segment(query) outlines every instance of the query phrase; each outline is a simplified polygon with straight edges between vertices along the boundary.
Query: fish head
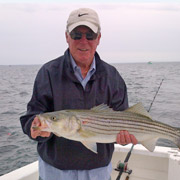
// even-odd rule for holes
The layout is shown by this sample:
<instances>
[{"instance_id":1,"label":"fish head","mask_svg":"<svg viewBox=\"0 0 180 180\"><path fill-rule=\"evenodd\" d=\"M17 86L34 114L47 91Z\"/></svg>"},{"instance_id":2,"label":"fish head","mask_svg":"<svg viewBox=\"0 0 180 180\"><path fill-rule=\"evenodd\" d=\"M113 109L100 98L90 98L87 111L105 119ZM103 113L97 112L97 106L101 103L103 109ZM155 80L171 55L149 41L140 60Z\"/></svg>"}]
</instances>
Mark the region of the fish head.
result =
<instances>
[{"instance_id":1,"label":"fish head","mask_svg":"<svg viewBox=\"0 0 180 180\"><path fill-rule=\"evenodd\" d=\"M58 136L67 137L73 136L74 135L78 132L81 127L80 121L74 115L74 114L68 111L63 110L61 111L52 112L48 113L44 113L36 116L40 119L40 120L42 124L47 124L43 127L45 127L44 131L47 131L52 132Z\"/></svg>"}]
</instances>

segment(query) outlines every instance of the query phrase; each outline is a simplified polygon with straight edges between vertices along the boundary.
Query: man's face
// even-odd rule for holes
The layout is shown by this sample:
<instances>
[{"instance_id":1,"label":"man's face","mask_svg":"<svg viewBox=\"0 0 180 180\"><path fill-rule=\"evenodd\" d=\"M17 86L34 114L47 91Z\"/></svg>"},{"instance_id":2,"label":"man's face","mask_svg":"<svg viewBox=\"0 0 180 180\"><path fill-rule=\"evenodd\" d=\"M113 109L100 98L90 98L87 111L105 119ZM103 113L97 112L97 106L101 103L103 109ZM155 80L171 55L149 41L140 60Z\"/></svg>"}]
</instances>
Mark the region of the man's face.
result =
<instances>
[{"instance_id":1,"label":"man's face","mask_svg":"<svg viewBox=\"0 0 180 180\"><path fill-rule=\"evenodd\" d=\"M96 49L100 41L100 39L101 35L99 34L96 39L92 40L87 40L86 38L86 34L83 34L85 33L92 32L92 30L85 26L79 26L73 30L74 32L83 33L81 39L76 40L72 39L69 33L66 33L66 40L69 46L70 52L77 64L77 65L81 65L88 66L92 63Z\"/></svg>"}]
</instances>

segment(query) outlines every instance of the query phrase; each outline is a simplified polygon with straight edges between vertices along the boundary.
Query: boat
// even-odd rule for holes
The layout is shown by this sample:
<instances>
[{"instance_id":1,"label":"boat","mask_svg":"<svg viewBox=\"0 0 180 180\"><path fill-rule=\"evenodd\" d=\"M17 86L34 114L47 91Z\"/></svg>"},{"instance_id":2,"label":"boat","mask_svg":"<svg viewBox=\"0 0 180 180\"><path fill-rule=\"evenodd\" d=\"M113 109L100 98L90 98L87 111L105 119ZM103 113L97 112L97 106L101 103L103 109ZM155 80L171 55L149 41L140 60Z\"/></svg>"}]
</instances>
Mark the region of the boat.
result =
<instances>
[{"instance_id":1,"label":"boat","mask_svg":"<svg viewBox=\"0 0 180 180\"><path fill-rule=\"evenodd\" d=\"M126 168L120 179L121 180L127 180L129 177L129 180L180 180L180 152L178 148L166 147L156 146L154 152L150 152L143 147L143 146L139 144L135 145L132 151L131 156L129 160ZM0 180L38 180L39 175L38 172L38 161L32 163L13 171L2 176L0 176ZM112 163L114 170L119 163L119 159L123 164L125 158L127 154L131 148L131 144L123 146L116 144L115 147L115 151L112 158ZM113 170L111 180L116 180L119 173L118 171Z\"/></svg>"},{"instance_id":2,"label":"boat","mask_svg":"<svg viewBox=\"0 0 180 180\"><path fill-rule=\"evenodd\" d=\"M132 169L132 173L129 176L129 180L179 180L180 178L180 152L178 148L156 146L154 152L151 152L141 145L137 144L139 145L135 145L133 149L132 154L128 162L128 166L131 171ZM120 159L122 163L131 147L131 145L128 145L123 147L119 145L116 145L115 151L113 155L112 162L114 168L117 164L117 160ZM112 180L116 180L116 178L118 174L118 172L114 171L112 173ZM129 174L123 173L120 180L126 180L127 175Z\"/></svg>"},{"instance_id":3,"label":"boat","mask_svg":"<svg viewBox=\"0 0 180 180\"><path fill-rule=\"evenodd\" d=\"M150 62L149 60L148 64L152 64L151 60Z\"/></svg>"}]
</instances>

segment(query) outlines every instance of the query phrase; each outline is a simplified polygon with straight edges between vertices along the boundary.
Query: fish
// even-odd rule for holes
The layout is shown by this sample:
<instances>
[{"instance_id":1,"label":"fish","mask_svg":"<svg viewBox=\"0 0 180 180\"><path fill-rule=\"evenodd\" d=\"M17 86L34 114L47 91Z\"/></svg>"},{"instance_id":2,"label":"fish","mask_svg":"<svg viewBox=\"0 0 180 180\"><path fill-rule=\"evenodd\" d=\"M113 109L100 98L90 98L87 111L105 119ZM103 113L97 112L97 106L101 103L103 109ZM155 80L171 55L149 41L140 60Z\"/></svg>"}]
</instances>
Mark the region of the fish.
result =
<instances>
[{"instance_id":1,"label":"fish","mask_svg":"<svg viewBox=\"0 0 180 180\"><path fill-rule=\"evenodd\" d=\"M73 110L70 109L44 113L37 115L38 118L43 126L38 127L34 127L34 129L40 128L41 131L47 131L52 133L59 137L63 137L67 139L81 142L84 146L93 152L97 154L97 143L112 143L116 142L116 137L118 133L122 130L127 130L129 133L134 135L138 141L138 143L143 145L149 151L153 152L155 148L157 140L160 138L167 139L171 141L180 149L180 129L173 127L169 125L152 119L150 115L143 106L141 102L123 111L115 111L111 108L105 104L98 105L88 110L82 109Z\"/></svg>"}]
</instances>

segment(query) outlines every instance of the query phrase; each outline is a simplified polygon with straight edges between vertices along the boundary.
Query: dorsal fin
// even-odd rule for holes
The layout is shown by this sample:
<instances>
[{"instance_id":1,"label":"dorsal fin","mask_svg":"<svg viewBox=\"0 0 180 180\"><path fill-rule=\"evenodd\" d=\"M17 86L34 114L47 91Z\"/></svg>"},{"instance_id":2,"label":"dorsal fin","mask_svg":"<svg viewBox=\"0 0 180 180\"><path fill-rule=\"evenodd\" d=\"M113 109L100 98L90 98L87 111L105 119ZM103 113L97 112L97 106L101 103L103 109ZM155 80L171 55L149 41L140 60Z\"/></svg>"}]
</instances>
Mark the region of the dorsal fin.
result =
<instances>
[{"instance_id":1,"label":"dorsal fin","mask_svg":"<svg viewBox=\"0 0 180 180\"><path fill-rule=\"evenodd\" d=\"M100 112L98 111L104 111L108 112L108 111L112 112L114 110L112 109L108 106L105 104L101 104L92 108L91 109L91 110L96 111Z\"/></svg>"},{"instance_id":2,"label":"dorsal fin","mask_svg":"<svg viewBox=\"0 0 180 180\"><path fill-rule=\"evenodd\" d=\"M138 103L131 107L125 110L126 112L130 112L134 113L147 117L152 120L151 116L150 115L143 106L141 102L139 103Z\"/></svg>"}]
</instances>

